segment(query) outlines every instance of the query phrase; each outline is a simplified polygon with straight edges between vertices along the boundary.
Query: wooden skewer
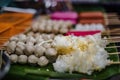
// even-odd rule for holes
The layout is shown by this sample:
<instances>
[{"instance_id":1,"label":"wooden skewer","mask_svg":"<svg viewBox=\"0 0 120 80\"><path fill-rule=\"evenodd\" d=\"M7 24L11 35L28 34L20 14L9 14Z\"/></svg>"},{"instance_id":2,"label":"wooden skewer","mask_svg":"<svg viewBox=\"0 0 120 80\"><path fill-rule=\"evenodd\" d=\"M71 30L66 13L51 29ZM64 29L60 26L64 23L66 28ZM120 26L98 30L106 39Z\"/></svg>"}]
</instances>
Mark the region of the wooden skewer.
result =
<instances>
[{"instance_id":1,"label":"wooden skewer","mask_svg":"<svg viewBox=\"0 0 120 80\"><path fill-rule=\"evenodd\" d=\"M118 28L114 29L113 29L109 32L112 33L119 33L120 29Z\"/></svg>"},{"instance_id":2,"label":"wooden skewer","mask_svg":"<svg viewBox=\"0 0 120 80\"><path fill-rule=\"evenodd\" d=\"M120 54L120 52L115 52L113 53L108 53L109 55Z\"/></svg>"},{"instance_id":3,"label":"wooden skewer","mask_svg":"<svg viewBox=\"0 0 120 80\"><path fill-rule=\"evenodd\" d=\"M120 39L120 37L113 37L109 38L105 38L107 39L104 38L102 39L109 40L113 39L111 40L116 39Z\"/></svg>"},{"instance_id":4,"label":"wooden skewer","mask_svg":"<svg viewBox=\"0 0 120 80\"><path fill-rule=\"evenodd\" d=\"M49 39L51 40L44 41L39 44L41 45L45 43L52 42L54 40Z\"/></svg>"},{"instance_id":5,"label":"wooden skewer","mask_svg":"<svg viewBox=\"0 0 120 80\"><path fill-rule=\"evenodd\" d=\"M119 60L118 62L114 62L112 61L108 64L120 64Z\"/></svg>"},{"instance_id":6,"label":"wooden skewer","mask_svg":"<svg viewBox=\"0 0 120 80\"><path fill-rule=\"evenodd\" d=\"M120 41L119 40L117 41L118 40L114 41L111 40L107 42L112 43L119 43Z\"/></svg>"},{"instance_id":7,"label":"wooden skewer","mask_svg":"<svg viewBox=\"0 0 120 80\"><path fill-rule=\"evenodd\" d=\"M109 38L103 38L103 40L106 40L110 43L115 43L116 41L116 43L120 42L120 37L113 37Z\"/></svg>"},{"instance_id":8,"label":"wooden skewer","mask_svg":"<svg viewBox=\"0 0 120 80\"><path fill-rule=\"evenodd\" d=\"M104 47L107 48L119 48L120 46L111 46L109 47Z\"/></svg>"}]
</instances>

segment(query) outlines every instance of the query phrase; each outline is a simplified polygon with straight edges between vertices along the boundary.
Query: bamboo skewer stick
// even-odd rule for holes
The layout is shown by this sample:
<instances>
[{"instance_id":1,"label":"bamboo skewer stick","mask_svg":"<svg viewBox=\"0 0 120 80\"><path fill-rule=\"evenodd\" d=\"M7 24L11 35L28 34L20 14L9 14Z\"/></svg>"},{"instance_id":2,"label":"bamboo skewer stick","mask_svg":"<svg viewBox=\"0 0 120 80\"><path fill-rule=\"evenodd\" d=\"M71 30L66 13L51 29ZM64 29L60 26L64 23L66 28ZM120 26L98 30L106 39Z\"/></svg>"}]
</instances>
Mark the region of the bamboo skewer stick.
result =
<instances>
[{"instance_id":1,"label":"bamboo skewer stick","mask_svg":"<svg viewBox=\"0 0 120 80\"><path fill-rule=\"evenodd\" d=\"M107 41L110 43L119 43L120 41L118 40L119 41L115 40L117 41Z\"/></svg>"},{"instance_id":2,"label":"bamboo skewer stick","mask_svg":"<svg viewBox=\"0 0 120 80\"><path fill-rule=\"evenodd\" d=\"M109 40L111 39L106 40L110 43L116 43L120 42L120 38L118 41L117 39L115 40L116 39L112 40L113 39Z\"/></svg>"},{"instance_id":3,"label":"bamboo skewer stick","mask_svg":"<svg viewBox=\"0 0 120 80\"><path fill-rule=\"evenodd\" d=\"M111 40L116 39L120 39L120 37L111 37L109 38L102 38L105 40Z\"/></svg>"},{"instance_id":4,"label":"bamboo skewer stick","mask_svg":"<svg viewBox=\"0 0 120 80\"><path fill-rule=\"evenodd\" d=\"M115 52L113 53L108 53L109 55L120 54L120 52Z\"/></svg>"},{"instance_id":5,"label":"bamboo skewer stick","mask_svg":"<svg viewBox=\"0 0 120 80\"><path fill-rule=\"evenodd\" d=\"M104 47L107 48L120 48L120 46L111 46L109 47Z\"/></svg>"},{"instance_id":6,"label":"bamboo skewer stick","mask_svg":"<svg viewBox=\"0 0 120 80\"><path fill-rule=\"evenodd\" d=\"M120 29L118 28L112 30L109 32L114 33L114 32L117 33L115 32L119 33Z\"/></svg>"},{"instance_id":7,"label":"bamboo skewer stick","mask_svg":"<svg viewBox=\"0 0 120 80\"><path fill-rule=\"evenodd\" d=\"M108 64L120 64L120 62L119 61L115 62L112 61Z\"/></svg>"}]
</instances>

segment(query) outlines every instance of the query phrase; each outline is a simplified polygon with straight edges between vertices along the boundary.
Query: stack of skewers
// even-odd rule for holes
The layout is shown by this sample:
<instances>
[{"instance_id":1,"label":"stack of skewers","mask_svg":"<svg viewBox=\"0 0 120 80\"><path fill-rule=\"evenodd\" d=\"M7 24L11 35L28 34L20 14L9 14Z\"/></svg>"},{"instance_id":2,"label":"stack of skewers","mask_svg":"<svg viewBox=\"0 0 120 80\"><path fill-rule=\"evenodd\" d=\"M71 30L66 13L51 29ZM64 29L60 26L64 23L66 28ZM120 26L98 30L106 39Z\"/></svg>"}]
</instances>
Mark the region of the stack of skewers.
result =
<instances>
[{"instance_id":1,"label":"stack of skewers","mask_svg":"<svg viewBox=\"0 0 120 80\"><path fill-rule=\"evenodd\" d=\"M53 64L54 70L58 72L69 72L71 73L75 71L81 73L85 73L91 75L94 70L100 70L104 68L108 65L115 64L120 64L120 62L113 62L112 60L108 59L109 57L109 55L119 54L119 52L115 53L109 53L105 51L105 48L113 48L118 47L120 46L116 46L106 47L106 41L110 42L108 43L116 42L113 40L118 39L117 37L111 38L101 38L101 34L91 35L89 35L85 37L79 36L81 37L69 36L64 36L58 33L62 33L63 34L67 32L70 28L71 25L68 21L65 25L63 21L57 22L60 23L56 26L60 26L63 24L67 27L62 27L62 28L58 27L54 26L56 22L49 20L47 21L43 20L41 21L35 22L30 29L29 33L28 31L24 33L11 37L8 42L4 45L8 53L8 55L13 63L28 64L26 63L33 64L37 64L41 66L41 67L46 66L50 63ZM47 28L48 23L52 26L48 27L53 29L55 28L54 32ZM66 28L67 30L63 32L62 32L58 30L63 28ZM85 59L89 58L90 56L90 60L85 64ZM102 60L97 64L98 63L94 61L97 60ZM46 27L46 28L43 29L43 27ZM43 33L46 32L47 32L47 34ZM79 62L80 60L80 63L76 63ZM99 53L96 52L99 51ZM82 69L82 70L80 69L81 67ZM3 40L6 38L2 39Z\"/></svg>"},{"instance_id":2,"label":"stack of skewers","mask_svg":"<svg viewBox=\"0 0 120 80\"><path fill-rule=\"evenodd\" d=\"M106 38L102 39L100 34L96 34L92 36L90 35L89 35L86 37L81 37L83 36L78 37L72 36L63 36L59 35L48 39L48 38L45 40L41 40L43 39L40 34L39 36L36 32L36 35L38 35L36 38L32 36L36 36L34 35L30 36L30 35L27 36L23 34L18 35L11 38L10 38L9 42L4 45L5 47L6 45L6 49L9 55L8 55L13 63L28 64L26 63L33 64L37 64L41 66L41 67L46 66L50 63L53 64L54 70L58 72L71 72L69 73L76 71L82 73L86 73L90 75L94 70L100 70L104 68L105 68L105 66L113 64L120 64L120 62L113 62L113 61L108 59L109 55L112 55L119 54L119 52L107 53L105 50L105 48L111 48L120 47L118 46L114 46L106 47L106 42L108 39L108 42L115 42L112 40L119 39L117 38L113 38L111 41L111 38ZM96 55L96 59L102 59L100 60L98 65L104 65L104 67L97 66L93 68L93 69L89 68L89 64L86 64L87 67L85 69L83 68L82 70L78 68L84 67L83 66L83 65L85 61L81 62L81 59L86 58L90 57L90 55L93 60L91 66L92 66L94 62L93 61L95 61L94 58ZM96 53L96 52L94 53L95 50L100 51L102 50L102 52ZM78 64L78 60L80 61L82 65L78 65L77 62ZM88 49L88 45L90 46L90 44L92 44L92 46L90 47ZM89 50L87 53L83 51L87 51L90 48L90 52ZM76 62L75 58L78 57L79 57ZM102 64L102 63L107 60L108 61L104 63L106 64ZM88 60L88 63L91 63L90 60ZM75 65L79 67L77 68L73 68L76 66ZM66 67L67 64L69 64L69 68L68 66ZM91 50L92 52L94 54L91 54ZM93 49L96 47L97 49ZM66 62L69 61L70 63ZM38 43L37 41L38 38ZM96 43L94 44L91 43ZM75 52L78 51L80 52ZM87 44L86 42L87 40ZM73 64L74 62L75 64ZM90 71L88 70L90 69ZM98 45L98 48L97 47ZM86 54L86 57L85 56ZM71 67L72 66L74 67Z\"/></svg>"},{"instance_id":3,"label":"stack of skewers","mask_svg":"<svg viewBox=\"0 0 120 80\"><path fill-rule=\"evenodd\" d=\"M120 29L119 28L120 22L119 15L116 13L107 13L106 16L105 21L106 19L106 24L108 28L107 30L109 34L109 35L114 36L118 36L119 38L120 32L119 34Z\"/></svg>"}]
</instances>

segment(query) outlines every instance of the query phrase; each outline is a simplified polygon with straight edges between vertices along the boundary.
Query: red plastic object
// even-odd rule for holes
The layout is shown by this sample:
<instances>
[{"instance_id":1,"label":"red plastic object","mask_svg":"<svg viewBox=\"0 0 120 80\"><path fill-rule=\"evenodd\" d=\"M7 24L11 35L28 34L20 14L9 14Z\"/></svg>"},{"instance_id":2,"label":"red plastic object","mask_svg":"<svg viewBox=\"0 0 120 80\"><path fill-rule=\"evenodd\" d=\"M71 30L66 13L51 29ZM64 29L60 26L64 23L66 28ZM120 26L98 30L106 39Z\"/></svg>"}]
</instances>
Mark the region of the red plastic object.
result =
<instances>
[{"instance_id":1,"label":"red plastic object","mask_svg":"<svg viewBox=\"0 0 120 80\"><path fill-rule=\"evenodd\" d=\"M93 35L97 33L100 33L102 31L70 31L66 33L65 36L70 35L80 36Z\"/></svg>"}]
</instances>

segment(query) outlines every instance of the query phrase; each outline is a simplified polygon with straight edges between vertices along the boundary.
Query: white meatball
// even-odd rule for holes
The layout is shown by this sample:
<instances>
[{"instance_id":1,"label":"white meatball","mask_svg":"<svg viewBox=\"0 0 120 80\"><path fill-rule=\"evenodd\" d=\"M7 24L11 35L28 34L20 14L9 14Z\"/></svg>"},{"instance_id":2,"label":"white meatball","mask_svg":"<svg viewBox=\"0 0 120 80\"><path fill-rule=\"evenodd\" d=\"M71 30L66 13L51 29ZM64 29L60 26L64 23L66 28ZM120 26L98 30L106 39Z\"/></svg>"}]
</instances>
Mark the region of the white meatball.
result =
<instances>
[{"instance_id":1,"label":"white meatball","mask_svg":"<svg viewBox=\"0 0 120 80\"><path fill-rule=\"evenodd\" d=\"M67 28L71 28L72 24L71 21L66 21L65 24Z\"/></svg>"},{"instance_id":2,"label":"white meatball","mask_svg":"<svg viewBox=\"0 0 120 80\"><path fill-rule=\"evenodd\" d=\"M53 27L53 31L54 33L58 33L59 31L59 25L54 25Z\"/></svg>"},{"instance_id":3,"label":"white meatball","mask_svg":"<svg viewBox=\"0 0 120 80\"><path fill-rule=\"evenodd\" d=\"M45 56L41 56L38 60L38 65L42 66L46 66L49 62L47 58Z\"/></svg>"},{"instance_id":4,"label":"white meatball","mask_svg":"<svg viewBox=\"0 0 120 80\"><path fill-rule=\"evenodd\" d=\"M48 58L50 62L54 62L56 60L57 56L57 51L53 48L48 48L45 52L46 57Z\"/></svg>"},{"instance_id":5,"label":"white meatball","mask_svg":"<svg viewBox=\"0 0 120 80\"><path fill-rule=\"evenodd\" d=\"M52 39L51 35L47 35L46 38L47 36L47 40Z\"/></svg>"},{"instance_id":6,"label":"white meatball","mask_svg":"<svg viewBox=\"0 0 120 80\"><path fill-rule=\"evenodd\" d=\"M48 25L48 27L47 25L45 31L49 33L50 32L52 31L52 25Z\"/></svg>"},{"instance_id":7,"label":"white meatball","mask_svg":"<svg viewBox=\"0 0 120 80\"><path fill-rule=\"evenodd\" d=\"M15 54L11 54L10 57L11 62L16 63L17 63L18 59L18 56Z\"/></svg>"},{"instance_id":8,"label":"white meatball","mask_svg":"<svg viewBox=\"0 0 120 80\"><path fill-rule=\"evenodd\" d=\"M44 40L47 40L47 34L43 34L41 35Z\"/></svg>"},{"instance_id":9,"label":"white meatball","mask_svg":"<svg viewBox=\"0 0 120 80\"><path fill-rule=\"evenodd\" d=\"M55 26L58 21L57 20L53 20L52 22L53 26L54 24Z\"/></svg>"},{"instance_id":10,"label":"white meatball","mask_svg":"<svg viewBox=\"0 0 120 80\"><path fill-rule=\"evenodd\" d=\"M60 29L60 33L62 33L63 34L68 32L68 29L63 27L63 28Z\"/></svg>"},{"instance_id":11,"label":"white meatball","mask_svg":"<svg viewBox=\"0 0 120 80\"><path fill-rule=\"evenodd\" d=\"M50 38L53 39L54 39L55 35L56 34L50 34Z\"/></svg>"},{"instance_id":12,"label":"white meatball","mask_svg":"<svg viewBox=\"0 0 120 80\"><path fill-rule=\"evenodd\" d=\"M59 20L58 23L58 24L62 25L60 24L64 24L64 21L63 20Z\"/></svg>"},{"instance_id":13,"label":"white meatball","mask_svg":"<svg viewBox=\"0 0 120 80\"><path fill-rule=\"evenodd\" d=\"M45 40L47 40L51 39L51 36L47 34L43 36L44 41Z\"/></svg>"},{"instance_id":14,"label":"white meatball","mask_svg":"<svg viewBox=\"0 0 120 80\"><path fill-rule=\"evenodd\" d=\"M37 41L33 38L35 37L29 36L28 35L26 42L32 42L33 44Z\"/></svg>"},{"instance_id":15,"label":"white meatball","mask_svg":"<svg viewBox=\"0 0 120 80\"><path fill-rule=\"evenodd\" d=\"M38 57L43 56L46 49L38 44L39 45L35 45L35 49L34 54Z\"/></svg>"},{"instance_id":16,"label":"white meatball","mask_svg":"<svg viewBox=\"0 0 120 80\"><path fill-rule=\"evenodd\" d=\"M45 24L39 24L38 30L40 31L38 32L44 32L45 30Z\"/></svg>"},{"instance_id":17,"label":"white meatball","mask_svg":"<svg viewBox=\"0 0 120 80\"><path fill-rule=\"evenodd\" d=\"M28 37L29 36L33 36L34 34L34 32L29 32L29 34L28 32L26 36Z\"/></svg>"},{"instance_id":18,"label":"white meatball","mask_svg":"<svg viewBox=\"0 0 120 80\"><path fill-rule=\"evenodd\" d=\"M30 55L28 58L28 63L35 64L38 62L38 58L34 55Z\"/></svg>"},{"instance_id":19,"label":"white meatball","mask_svg":"<svg viewBox=\"0 0 120 80\"><path fill-rule=\"evenodd\" d=\"M36 42L36 44L38 44L44 41L43 39L38 39Z\"/></svg>"},{"instance_id":20,"label":"white meatball","mask_svg":"<svg viewBox=\"0 0 120 80\"><path fill-rule=\"evenodd\" d=\"M24 54L25 46L26 45L22 42L19 42L16 44L16 48L15 53L19 55Z\"/></svg>"},{"instance_id":21,"label":"white meatball","mask_svg":"<svg viewBox=\"0 0 120 80\"><path fill-rule=\"evenodd\" d=\"M25 55L20 55L18 58L18 62L22 64L28 63L27 62L27 56Z\"/></svg>"},{"instance_id":22,"label":"white meatball","mask_svg":"<svg viewBox=\"0 0 120 80\"><path fill-rule=\"evenodd\" d=\"M36 43L39 43L44 41L45 40L41 37L43 36L39 36L34 39L36 39Z\"/></svg>"},{"instance_id":23,"label":"white meatball","mask_svg":"<svg viewBox=\"0 0 120 80\"><path fill-rule=\"evenodd\" d=\"M14 53L16 46L16 41L12 41L8 43L7 46L7 50L9 54Z\"/></svg>"},{"instance_id":24,"label":"white meatball","mask_svg":"<svg viewBox=\"0 0 120 80\"><path fill-rule=\"evenodd\" d=\"M49 19L49 20L46 21L47 24L51 24L53 21Z\"/></svg>"},{"instance_id":25,"label":"white meatball","mask_svg":"<svg viewBox=\"0 0 120 80\"><path fill-rule=\"evenodd\" d=\"M41 34L39 33L35 33L34 36L35 39L39 38L37 37L42 38Z\"/></svg>"},{"instance_id":26,"label":"white meatball","mask_svg":"<svg viewBox=\"0 0 120 80\"><path fill-rule=\"evenodd\" d=\"M19 36L18 34L19 41L24 42L26 41L26 35L22 34L20 34Z\"/></svg>"},{"instance_id":27,"label":"white meatball","mask_svg":"<svg viewBox=\"0 0 120 80\"><path fill-rule=\"evenodd\" d=\"M57 55L57 51L53 48L48 48L47 50L46 48L45 55L49 57L50 56L56 56Z\"/></svg>"},{"instance_id":28,"label":"white meatball","mask_svg":"<svg viewBox=\"0 0 120 80\"><path fill-rule=\"evenodd\" d=\"M11 36L10 41L16 41L17 43L18 39L18 36L17 35L12 37Z\"/></svg>"},{"instance_id":29,"label":"white meatball","mask_svg":"<svg viewBox=\"0 0 120 80\"><path fill-rule=\"evenodd\" d=\"M29 42L30 43L25 44L25 48L24 52L26 55L30 55L33 54L33 53L35 49L33 43Z\"/></svg>"},{"instance_id":30,"label":"white meatball","mask_svg":"<svg viewBox=\"0 0 120 80\"><path fill-rule=\"evenodd\" d=\"M35 32L38 31L38 27L39 23L38 22L34 22L32 25L32 29L34 33Z\"/></svg>"}]
</instances>

